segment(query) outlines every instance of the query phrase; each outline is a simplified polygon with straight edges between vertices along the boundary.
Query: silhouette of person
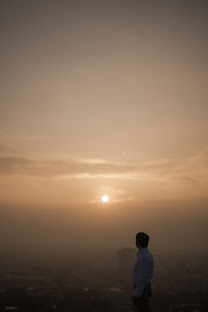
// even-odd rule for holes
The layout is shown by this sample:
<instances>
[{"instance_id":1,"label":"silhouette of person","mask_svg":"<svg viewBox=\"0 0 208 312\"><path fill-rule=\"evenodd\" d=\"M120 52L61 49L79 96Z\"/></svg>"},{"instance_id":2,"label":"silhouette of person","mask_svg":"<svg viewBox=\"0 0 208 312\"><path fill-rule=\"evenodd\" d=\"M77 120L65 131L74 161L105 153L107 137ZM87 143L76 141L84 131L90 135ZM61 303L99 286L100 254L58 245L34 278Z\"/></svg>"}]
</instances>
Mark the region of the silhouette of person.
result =
<instances>
[{"instance_id":1,"label":"silhouette of person","mask_svg":"<svg viewBox=\"0 0 208 312\"><path fill-rule=\"evenodd\" d=\"M143 232L139 232L136 236L136 245L139 250L137 253L133 271L133 281L134 293L133 302L138 312L151 312L149 302L152 295L152 290L151 283L153 276L154 265L154 261L153 257L148 248L149 236Z\"/></svg>"}]
</instances>

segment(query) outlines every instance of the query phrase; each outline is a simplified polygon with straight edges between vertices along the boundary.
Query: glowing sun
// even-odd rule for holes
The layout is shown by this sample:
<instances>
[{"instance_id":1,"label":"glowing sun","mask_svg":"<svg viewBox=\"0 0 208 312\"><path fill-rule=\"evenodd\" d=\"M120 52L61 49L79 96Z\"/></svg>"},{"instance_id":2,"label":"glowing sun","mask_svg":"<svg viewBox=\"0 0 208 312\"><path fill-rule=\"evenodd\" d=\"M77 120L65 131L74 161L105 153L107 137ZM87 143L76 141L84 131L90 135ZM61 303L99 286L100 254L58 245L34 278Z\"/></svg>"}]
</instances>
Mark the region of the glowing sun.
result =
<instances>
[{"instance_id":1,"label":"glowing sun","mask_svg":"<svg viewBox=\"0 0 208 312\"><path fill-rule=\"evenodd\" d=\"M101 198L102 202L106 203L107 202L109 201L109 196L107 195L103 195Z\"/></svg>"}]
</instances>

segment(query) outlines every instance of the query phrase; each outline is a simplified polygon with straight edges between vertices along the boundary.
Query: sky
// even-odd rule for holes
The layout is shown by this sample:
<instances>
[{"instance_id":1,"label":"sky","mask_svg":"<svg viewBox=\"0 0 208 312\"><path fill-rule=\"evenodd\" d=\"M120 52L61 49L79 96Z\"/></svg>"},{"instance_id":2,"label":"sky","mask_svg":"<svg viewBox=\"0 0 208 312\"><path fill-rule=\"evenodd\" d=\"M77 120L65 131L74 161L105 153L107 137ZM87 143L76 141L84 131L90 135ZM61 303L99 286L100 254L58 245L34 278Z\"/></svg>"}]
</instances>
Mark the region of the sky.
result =
<instances>
[{"instance_id":1,"label":"sky","mask_svg":"<svg viewBox=\"0 0 208 312\"><path fill-rule=\"evenodd\" d=\"M176 237L184 237L182 248L187 244L186 237L195 237L195 247L200 239L202 249L204 236L208 234L204 220L208 217L207 207L208 199L208 158L207 55L208 49L207 36L208 22L206 1L139 1L134 0L88 1L43 1L1 0L0 5L0 61L1 73L0 96L0 205L6 238L14 245L16 232L27 237L35 213L38 224L54 235L59 245L64 235L78 237L69 241L75 245L86 237L92 246L99 246L97 234L101 232L105 244L105 237L111 237L109 244L113 247L131 245L135 232L147 231L153 239L153 246L168 246L168 242L159 244L167 231L171 240L177 246ZM106 193L111 199L107 204L102 204L100 197ZM12 217L14 230L10 236L7 225ZM175 230L181 221L181 227L175 237ZM25 216L26 227L20 225ZM32 236L35 240L35 228ZM193 234L193 228L199 235Z\"/></svg>"}]
</instances>

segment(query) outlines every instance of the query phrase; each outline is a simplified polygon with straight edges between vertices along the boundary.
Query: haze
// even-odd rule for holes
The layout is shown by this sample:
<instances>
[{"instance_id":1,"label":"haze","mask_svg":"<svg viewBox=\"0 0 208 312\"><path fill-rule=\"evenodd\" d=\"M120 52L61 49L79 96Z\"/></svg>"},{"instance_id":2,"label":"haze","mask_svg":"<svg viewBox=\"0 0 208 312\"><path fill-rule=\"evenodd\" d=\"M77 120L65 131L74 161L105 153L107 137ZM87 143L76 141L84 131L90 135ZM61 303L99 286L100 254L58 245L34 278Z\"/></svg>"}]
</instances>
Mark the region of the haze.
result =
<instances>
[{"instance_id":1,"label":"haze","mask_svg":"<svg viewBox=\"0 0 208 312\"><path fill-rule=\"evenodd\" d=\"M128 247L134 247L135 234L139 231L146 231L151 236L151 248L155 254L165 251L186 253L191 252L207 253L204 241L208 234L206 221L208 216L207 209L208 169L207 113L207 1L157 1L150 3L138 1L13 1L0 2L0 25L1 41L0 58L1 74L0 97L0 208L1 248L9 250L45 248L57 250L75 248L102 249ZM101 203L101 197L105 193L111 198L108 204Z\"/></svg>"}]
</instances>

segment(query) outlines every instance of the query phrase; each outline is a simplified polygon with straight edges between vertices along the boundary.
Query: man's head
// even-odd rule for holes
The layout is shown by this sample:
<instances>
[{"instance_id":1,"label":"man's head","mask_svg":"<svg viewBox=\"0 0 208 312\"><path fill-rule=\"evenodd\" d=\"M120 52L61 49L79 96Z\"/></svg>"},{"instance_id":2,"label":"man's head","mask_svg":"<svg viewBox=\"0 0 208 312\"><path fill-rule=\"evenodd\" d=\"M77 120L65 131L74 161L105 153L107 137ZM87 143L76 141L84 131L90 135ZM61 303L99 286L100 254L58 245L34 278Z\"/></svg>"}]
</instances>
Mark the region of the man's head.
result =
<instances>
[{"instance_id":1,"label":"man's head","mask_svg":"<svg viewBox=\"0 0 208 312\"><path fill-rule=\"evenodd\" d=\"M149 242L149 237L146 233L142 232L140 232L136 234L136 244L137 248L141 249L142 248L147 247Z\"/></svg>"}]
</instances>

